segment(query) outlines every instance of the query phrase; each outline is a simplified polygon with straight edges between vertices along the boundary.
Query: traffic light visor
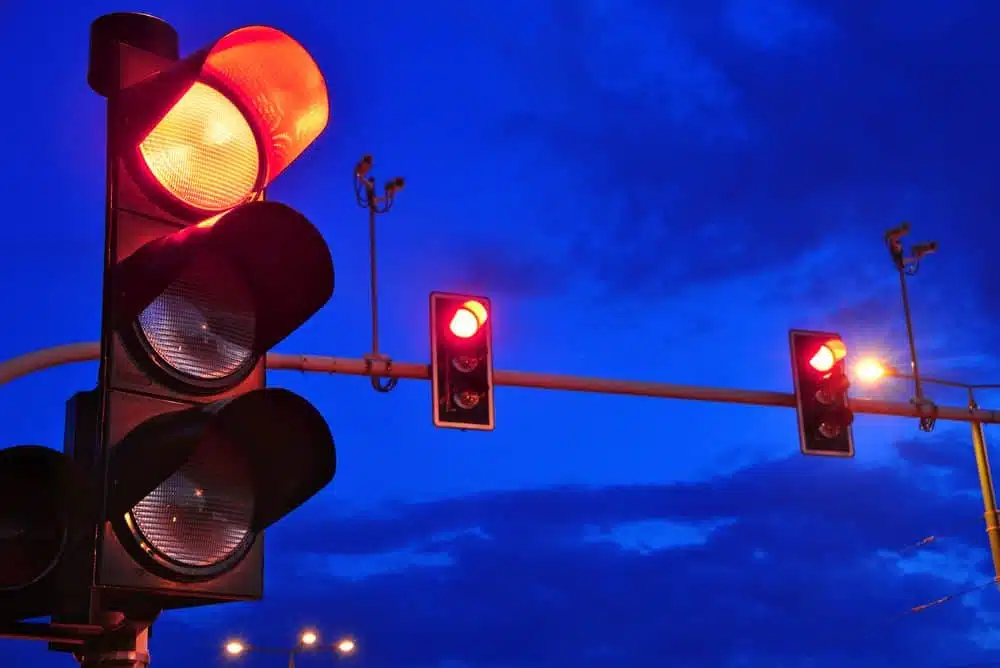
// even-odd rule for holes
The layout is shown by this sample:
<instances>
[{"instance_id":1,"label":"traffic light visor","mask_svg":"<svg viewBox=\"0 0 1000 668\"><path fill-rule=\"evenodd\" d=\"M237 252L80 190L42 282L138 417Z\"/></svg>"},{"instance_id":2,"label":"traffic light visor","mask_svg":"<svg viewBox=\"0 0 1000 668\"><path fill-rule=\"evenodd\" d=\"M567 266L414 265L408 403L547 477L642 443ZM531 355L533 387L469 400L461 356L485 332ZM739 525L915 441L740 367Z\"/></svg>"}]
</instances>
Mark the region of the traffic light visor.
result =
<instances>
[{"instance_id":1,"label":"traffic light visor","mask_svg":"<svg viewBox=\"0 0 1000 668\"><path fill-rule=\"evenodd\" d=\"M488 318L488 311L483 304L475 300L468 300L455 310L449 323L449 329L457 338L469 338L475 335L486 322Z\"/></svg>"},{"instance_id":2,"label":"traffic light visor","mask_svg":"<svg viewBox=\"0 0 1000 668\"><path fill-rule=\"evenodd\" d=\"M109 472L114 481L108 501L109 514L124 518L122 527L143 547L143 551L176 570L196 571L216 568L241 556L255 535L309 499L333 479L336 466L335 444L325 420L308 401L284 389L261 389L227 400L158 416L132 430L110 453Z\"/></svg>"},{"instance_id":3,"label":"traffic light visor","mask_svg":"<svg viewBox=\"0 0 1000 668\"><path fill-rule=\"evenodd\" d=\"M239 379L260 356L300 326L327 302L334 290L334 269L330 252L321 234L303 215L284 204L264 201L245 204L222 216L151 241L116 265L116 284L123 288L116 296L117 325L137 361L145 355L170 376L190 389L198 385L214 391Z\"/></svg>"},{"instance_id":4,"label":"traffic light visor","mask_svg":"<svg viewBox=\"0 0 1000 668\"><path fill-rule=\"evenodd\" d=\"M70 524L87 517L96 510L95 498L91 485L68 457L57 451L45 447L25 445L0 450L0 488L4 501L0 506L0 592L30 585L45 576L56 564L64 549Z\"/></svg>"},{"instance_id":5,"label":"traffic light visor","mask_svg":"<svg viewBox=\"0 0 1000 668\"><path fill-rule=\"evenodd\" d=\"M832 339L823 343L816 349L812 351L808 361L810 367L816 371L824 374L830 372L836 364L846 357L846 347L842 341L838 339Z\"/></svg>"},{"instance_id":6,"label":"traffic light visor","mask_svg":"<svg viewBox=\"0 0 1000 668\"><path fill-rule=\"evenodd\" d=\"M246 201L269 184L321 134L329 121L329 98L323 75L311 55L295 40L283 32L263 25L236 29L209 46L184 59L150 81L138 84L132 94L139 105L155 99L159 104L130 111L137 129L138 152L151 178L171 197L186 207L205 216L224 211Z\"/></svg>"}]
</instances>

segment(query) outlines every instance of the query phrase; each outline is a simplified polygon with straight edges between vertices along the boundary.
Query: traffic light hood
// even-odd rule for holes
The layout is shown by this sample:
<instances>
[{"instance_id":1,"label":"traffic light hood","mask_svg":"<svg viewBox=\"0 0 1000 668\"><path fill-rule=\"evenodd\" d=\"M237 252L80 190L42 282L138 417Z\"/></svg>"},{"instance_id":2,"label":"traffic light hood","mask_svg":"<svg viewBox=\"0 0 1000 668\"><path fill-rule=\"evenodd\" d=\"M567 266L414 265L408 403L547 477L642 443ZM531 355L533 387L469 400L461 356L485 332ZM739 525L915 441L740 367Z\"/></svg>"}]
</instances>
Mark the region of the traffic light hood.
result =
<instances>
[{"instance_id":1,"label":"traffic light hood","mask_svg":"<svg viewBox=\"0 0 1000 668\"><path fill-rule=\"evenodd\" d=\"M49 572L62 554L70 527L94 520L97 515L97 493L92 481L69 457L53 449L34 445L22 445L0 450L0 493L4 499L0 506L0 526L5 534L0 537L0 590L30 585Z\"/></svg>"},{"instance_id":2,"label":"traffic light hood","mask_svg":"<svg viewBox=\"0 0 1000 668\"><path fill-rule=\"evenodd\" d=\"M238 300L247 294L253 309L252 353L262 355L304 323L330 299L334 289L334 267L329 249L319 231L299 212L282 203L263 201L246 204L220 217L154 240L141 247L115 267L115 285L121 286L116 297L117 328L131 327L141 313L172 285L181 280L187 270L196 264L200 267L199 279L210 283L189 289L213 293L213 302L225 310L228 296Z\"/></svg>"},{"instance_id":3,"label":"traffic light hood","mask_svg":"<svg viewBox=\"0 0 1000 668\"><path fill-rule=\"evenodd\" d=\"M328 123L330 112L328 89L318 65L306 49L286 33L268 26L249 26L235 30L155 75L121 91L123 128L119 139L127 144L121 149L137 150L136 161L145 167L148 175L181 204L205 216L218 213L249 199L268 185L320 135ZM218 171L225 165L230 190L211 192L221 185ZM201 154L178 157L180 152L198 142Z\"/></svg>"},{"instance_id":4,"label":"traffic light hood","mask_svg":"<svg viewBox=\"0 0 1000 668\"><path fill-rule=\"evenodd\" d=\"M333 479L336 468L335 444L326 421L309 402L288 390L270 388L255 390L232 399L161 415L142 424L128 434L110 453L108 513L112 517L123 515L162 483L196 454L211 457L217 443L224 442L233 445L245 455L253 483L254 509L251 531L261 531L304 503Z\"/></svg>"}]
</instances>

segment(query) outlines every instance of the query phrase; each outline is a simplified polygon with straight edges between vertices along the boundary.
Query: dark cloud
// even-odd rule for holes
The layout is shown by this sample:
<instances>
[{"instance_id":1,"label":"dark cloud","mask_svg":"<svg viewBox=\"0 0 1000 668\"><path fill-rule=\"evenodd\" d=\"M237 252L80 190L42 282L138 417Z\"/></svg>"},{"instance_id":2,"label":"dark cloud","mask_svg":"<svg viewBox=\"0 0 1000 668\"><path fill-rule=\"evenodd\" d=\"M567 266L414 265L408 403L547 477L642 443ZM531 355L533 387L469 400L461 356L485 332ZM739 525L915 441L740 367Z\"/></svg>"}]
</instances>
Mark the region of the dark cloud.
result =
<instances>
[{"instance_id":1,"label":"dark cloud","mask_svg":"<svg viewBox=\"0 0 1000 668\"><path fill-rule=\"evenodd\" d=\"M957 601L919 614L901 615L911 607L960 590L953 573L910 569L905 575L890 556L931 533L943 537L918 552L944 560L966 586L988 578L985 554L964 547L984 548L971 454L957 431L944 433L899 444L899 465L866 468L854 462L799 457L755 466L705 483L516 491L406 506L367 515L290 522L271 543L275 559L290 566L310 556L314 565L332 553L357 557L395 550L448 554L448 564L409 567L359 579L302 573L284 578L262 606L275 615L286 607L332 628L353 628L365 638L373 663L402 666L438 666L444 658L474 666L628 665L632 666L683 665L937 666L978 656L966 634L980 627L975 610ZM623 524L682 523L704 528L705 541L685 541L669 549L634 551L594 535L610 536Z\"/></svg>"},{"instance_id":2,"label":"dark cloud","mask_svg":"<svg viewBox=\"0 0 1000 668\"><path fill-rule=\"evenodd\" d=\"M933 260L969 281L978 303L994 299L996 276L987 255L1000 240L992 221L1000 212L1000 202L987 167L1000 146L997 122L1000 101L991 88L1000 50L990 30L1000 18L996 3L819 2L807 3L636 1L618 11L602 11L606 3L548 3L517 34L496 29L510 62L532 91L529 105L510 111L502 135L508 146L539 148L560 165L554 172L569 170L591 215L567 215L555 223L559 233L572 237L566 262L586 270L613 291L635 295L672 293L685 285L775 269L829 242L844 246L837 283L863 281L867 263L888 264L879 240L884 230L904 218L914 219L915 235L935 235L944 252ZM531 25L542 22L556 27L539 40Z\"/></svg>"}]
</instances>

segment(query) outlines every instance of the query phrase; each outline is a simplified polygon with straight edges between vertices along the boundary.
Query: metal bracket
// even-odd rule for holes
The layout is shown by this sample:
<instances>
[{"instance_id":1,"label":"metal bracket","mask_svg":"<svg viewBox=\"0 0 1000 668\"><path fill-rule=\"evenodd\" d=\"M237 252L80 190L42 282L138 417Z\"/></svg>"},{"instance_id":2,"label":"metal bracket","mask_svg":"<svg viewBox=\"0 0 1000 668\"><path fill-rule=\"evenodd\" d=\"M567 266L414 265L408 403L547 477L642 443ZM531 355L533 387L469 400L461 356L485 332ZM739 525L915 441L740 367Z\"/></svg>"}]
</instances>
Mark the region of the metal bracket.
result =
<instances>
[{"instance_id":1,"label":"metal bracket","mask_svg":"<svg viewBox=\"0 0 1000 668\"><path fill-rule=\"evenodd\" d=\"M365 364L366 375L370 376L372 386L376 391L384 393L389 392L395 388L398 383L398 378L390 377L383 382L383 378L374 373L374 362L382 362L385 366L386 373L391 373L393 364L392 360L388 355L377 353L368 353L363 356Z\"/></svg>"},{"instance_id":2,"label":"metal bracket","mask_svg":"<svg viewBox=\"0 0 1000 668\"><path fill-rule=\"evenodd\" d=\"M939 409L936 403L925 397L914 397L909 401L914 405L921 409L921 415L919 419L919 426L920 430L928 433L933 431L939 414ZM930 410L930 415L924 415L922 411L926 408Z\"/></svg>"}]
</instances>

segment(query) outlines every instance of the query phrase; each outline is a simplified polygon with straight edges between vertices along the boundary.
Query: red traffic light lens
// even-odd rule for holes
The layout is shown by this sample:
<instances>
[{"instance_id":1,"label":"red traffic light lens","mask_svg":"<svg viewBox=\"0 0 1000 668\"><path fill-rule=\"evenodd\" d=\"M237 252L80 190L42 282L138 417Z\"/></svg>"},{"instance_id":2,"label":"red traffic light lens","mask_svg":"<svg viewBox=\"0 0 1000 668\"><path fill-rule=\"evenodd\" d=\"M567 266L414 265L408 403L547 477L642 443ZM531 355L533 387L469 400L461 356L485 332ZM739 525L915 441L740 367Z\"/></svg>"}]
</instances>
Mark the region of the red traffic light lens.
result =
<instances>
[{"instance_id":1,"label":"red traffic light lens","mask_svg":"<svg viewBox=\"0 0 1000 668\"><path fill-rule=\"evenodd\" d=\"M451 332L456 336L460 338L469 338L475 335L479 329L480 325L475 315L468 309L462 307L457 310L453 316L449 326Z\"/></svg>"},{"instance_id":2,"label":"red traffic light lens","mask_svg":"<svg viewBox=\"0 0 1000 668\"><path fill-rule=\"evenodd\" d=\"M451 319L449 326L451 333L460 338L470 338L475 335L486 322L488 318L488 313L486 309L480 302L473 300L469 300L456 310Z\"/></svg>"},{"instance_id":3,"label":"red traffic light lens","mask_svg":"<svg viewBox=\"0 0 1000 668\"><path fill-rule=\"evenodd\" d=\"M256 137L246 117L233 102L217 90L197 81L167 113L139 145L140 154L154 179L171 195L190 207L210 212L227 210L247 200L253 192L261 173L260 154Z\"/></svg>"},{"instance_id":4,"label":"red traffic light lens","mask_svg":"<svg viewBox=\"0 0 1000 668\"><path fill-rule=\"evenodd\" d=\"M808 361L809 365L816 371L824 374L830 372L836 364L846 356L846 347L842 341L838 340L830 340L823 344L819 348Z\"/></svg>"},{"instance_id":5,"label":"red traffic light lens","mask_svg":"<svg viewBox=\"0 0 1000 668\"><path fill-rule=\"evenodd\" d=\"M817 371L824 373L831 370L835 363L834 354L828 346L822 345L809 361L810 366Z\"/></svg>"}]
</instances>

